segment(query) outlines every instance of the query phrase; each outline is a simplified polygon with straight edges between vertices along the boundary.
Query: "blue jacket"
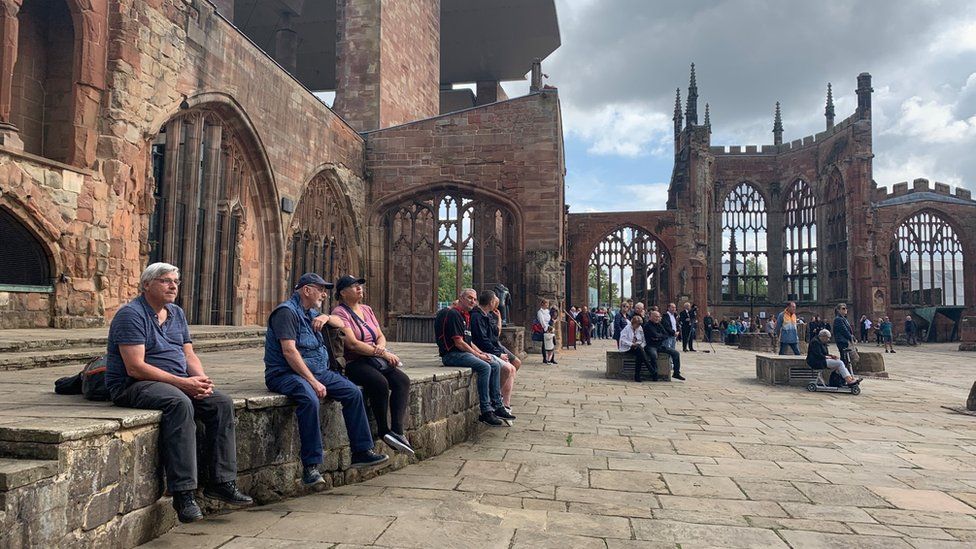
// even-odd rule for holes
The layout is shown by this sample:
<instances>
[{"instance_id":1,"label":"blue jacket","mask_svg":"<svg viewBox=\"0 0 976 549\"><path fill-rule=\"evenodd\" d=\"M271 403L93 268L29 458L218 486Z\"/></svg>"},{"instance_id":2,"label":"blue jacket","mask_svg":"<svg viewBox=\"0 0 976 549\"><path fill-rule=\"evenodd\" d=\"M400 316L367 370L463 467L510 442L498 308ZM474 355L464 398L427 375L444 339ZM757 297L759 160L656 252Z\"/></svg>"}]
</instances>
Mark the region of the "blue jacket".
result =
<instances>
[{"instance_id":1,"label":"blue jacket","mask_svg":"<svg viewBox=\"0 0 976 549\"><path fill-rule=\"evenodd\" d=\"M617 310L619 311L614 315L613 324L613 339L619 340L621 332L628 323L628 321L621 311Z\"/></svg>"},{"instance_id":2,"label":"blue jacket","mask_svg":"<svg viewBox=\"0 0 976 549\"><path fill-rule=\"evenodd\" d=\"M291 298L276 307L272 315L282 309L287 309L299 318L299 331L296 341L296 346L306 364L313 374L317 375L327 370L329 366L329 355L321 333L313 330L311 321L320 313L314 309L304 310L300 301L299 295L296 291ZM266 367L265 374L266 379L285 373L293 373L293 370L284 357L280 341L270 322L266 334L264 362Z\"/></svg>"},{"instance_id":3,"label":"blue jacket","mask_svg":"<svg viewBox=\"0 0 976 549\"><path fill-rule=\"evenodd\" d=\"M833 326L833 338L839 349L848 348L855 337L852 335L850 324L847 319L839 315L834 317Z\"/></svg>"},{"instance_id":4,"label":"blue jacket","mask_svg":"<svg viewBox=\"0 0 976 549\"><path fill-rule=\"evenodd\" d=\"M799 342L797 328L795 323L785 326L784 325L785 311L781 311L777 316L776 321L776 334L780 339L780 343L790 344Z\"/></svg>"}]
</instances>

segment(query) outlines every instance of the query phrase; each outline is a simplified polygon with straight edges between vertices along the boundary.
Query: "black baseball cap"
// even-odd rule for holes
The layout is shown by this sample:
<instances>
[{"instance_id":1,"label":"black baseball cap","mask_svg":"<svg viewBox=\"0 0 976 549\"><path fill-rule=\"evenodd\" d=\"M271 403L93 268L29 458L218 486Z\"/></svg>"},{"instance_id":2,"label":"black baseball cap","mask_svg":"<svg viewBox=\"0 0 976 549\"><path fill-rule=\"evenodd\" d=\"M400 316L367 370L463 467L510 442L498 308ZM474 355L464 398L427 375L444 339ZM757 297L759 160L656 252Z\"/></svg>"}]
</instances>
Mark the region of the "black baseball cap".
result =
<instances>
[{"instance_id":1,"label":"black baseball cap","mask_svg":"<svg viewBox=\"0 0 976 549\"><path fill-rule=\"evenodd\" d=\"M366 280L363 278L358 278L347 274L338 279L335 284L335 292L337 297L341 291L355 284L365 284Z\"/></svg>"},{"instance_id":2,"label":"black baseball cap","mask_svg":"<svg viewBox=\"0 0 976 549\"><path fill-rule=\"evenodd\" d=\"M293 289L297 290L307 285L314 285L319 286L325 289L331 289L334 285L330 282L325 281L322 277L315 273L305 273L300 278Z\"/></svg>"}]
</instances>

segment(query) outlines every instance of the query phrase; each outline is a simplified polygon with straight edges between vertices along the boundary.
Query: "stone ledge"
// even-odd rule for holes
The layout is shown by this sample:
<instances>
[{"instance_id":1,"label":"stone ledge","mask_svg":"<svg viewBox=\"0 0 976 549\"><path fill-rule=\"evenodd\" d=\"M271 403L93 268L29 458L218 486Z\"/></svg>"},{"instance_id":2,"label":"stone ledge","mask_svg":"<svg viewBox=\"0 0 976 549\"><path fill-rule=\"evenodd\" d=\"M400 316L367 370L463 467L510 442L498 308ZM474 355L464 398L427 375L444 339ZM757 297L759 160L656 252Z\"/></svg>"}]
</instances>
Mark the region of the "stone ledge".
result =
<instances>
[{"instance_id":1,"label":"stone ledge","mask_svg":"<svg viewBox=\"0 0 976 549\"><path fill-rule=\"evenodd\" d=\"M5 492L55 475L58 471L58 462L54 460L31 460L0 458L0 492Z\"/></svg>"}]
</instances>

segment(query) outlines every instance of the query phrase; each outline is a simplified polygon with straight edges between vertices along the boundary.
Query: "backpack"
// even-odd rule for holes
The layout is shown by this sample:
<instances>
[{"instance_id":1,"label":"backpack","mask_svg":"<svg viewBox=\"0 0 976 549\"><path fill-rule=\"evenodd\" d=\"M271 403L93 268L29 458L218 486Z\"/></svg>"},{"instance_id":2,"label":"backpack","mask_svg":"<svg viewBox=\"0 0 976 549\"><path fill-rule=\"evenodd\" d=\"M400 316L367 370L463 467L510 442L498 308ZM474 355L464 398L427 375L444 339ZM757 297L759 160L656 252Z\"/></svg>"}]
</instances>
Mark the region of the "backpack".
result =
<instances>
[{"instance_id":1,"label":"backpack","mask_svg":"<svg viewBox=\"0 0 976 549\"><path fill-rule=\"evenodd\" d=\"M90 361L81 372L72 376L63 377L55 381L55 393L60 394L81 394L85 399L95 401L106 401L111 399L105 382L106 364L106 356L102 355Z\"/></svg>"}]
</instances>

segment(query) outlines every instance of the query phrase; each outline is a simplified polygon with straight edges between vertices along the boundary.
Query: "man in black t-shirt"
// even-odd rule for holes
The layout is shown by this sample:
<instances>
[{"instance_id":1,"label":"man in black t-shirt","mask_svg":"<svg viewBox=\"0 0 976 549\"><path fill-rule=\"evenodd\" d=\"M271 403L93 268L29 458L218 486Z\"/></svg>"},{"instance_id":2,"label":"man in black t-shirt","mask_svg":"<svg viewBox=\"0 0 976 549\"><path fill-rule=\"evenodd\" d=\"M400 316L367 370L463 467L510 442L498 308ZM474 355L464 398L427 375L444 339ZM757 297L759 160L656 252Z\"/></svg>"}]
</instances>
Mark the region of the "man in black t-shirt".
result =
<instances>
[{"instance_id":1,"label":"man in black t-shirt","mask_svg":"<svg viewBox=\"0 0 976 549\"><path fill-rule=\"evenodd\" d=\"M457 305L438 312L435 318L435 336L443 366L465 367L473 369L477 377L480 411L479 421L494 426L504 425L501 419L515 419L504 409L500 388L500 367L492 362L492 356L478 348L472 341L471 322L470 313L477 301L475 289L466 288L460 293Z\"/></svg>"}]
</instances>

